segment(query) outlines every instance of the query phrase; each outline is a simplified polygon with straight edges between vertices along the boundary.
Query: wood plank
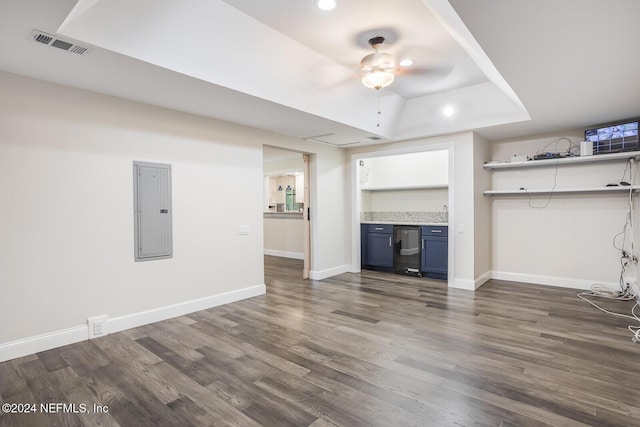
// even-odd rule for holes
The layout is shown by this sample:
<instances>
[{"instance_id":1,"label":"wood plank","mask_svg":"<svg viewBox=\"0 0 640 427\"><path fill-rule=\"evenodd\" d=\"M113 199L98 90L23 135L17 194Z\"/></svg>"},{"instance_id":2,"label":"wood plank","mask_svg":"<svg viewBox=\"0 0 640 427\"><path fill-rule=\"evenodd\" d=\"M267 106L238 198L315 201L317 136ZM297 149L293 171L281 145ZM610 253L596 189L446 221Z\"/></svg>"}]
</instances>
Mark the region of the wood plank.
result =
<instances>
[{"instance_id":1,"label":"wood plank","mask_svg":"<svg viewBox=\"0 0 640 427\"><path fill-rule=\"evenodd\" d=\"M50 427L54 426L54 419L46 414L42 413L39 409L32 413L5 413L4 411L0 411L0 427ZM12 395L3 401L6 403L15 404L34 403L39 404L30 389L26 388Z\"/></svg>"},{"instance_id":2,"label":"wood plank","mask_svg":"<svg viewBox=\"0 0 640 427\"><path fill-rule=\"evenodd\" d=\"M27 384L22 374L15 366L21 363L25 363L20 359L17 360L0 363L0 396L5 400L14 395L19 394L28 388Z\"/></svg>"},{"instance_id":3,"label":"wood plank","mask_svg":"<svg viewBox=\"0 0 640 427\"><path fill-rule=\"evenodd\" d=\"M301 279L302 261L265 256L265 279L268 294L95 339L0 363L0 402L65 402L107 405L109 414L0 414L0 427L68 425L236 425L240 426L281 425L343 426L372 425L457 425L526 426L640 425L640 372L637 368L640 346L631 342L627 320L606 315L576 297L575 290L491 280L475 292L447 288L444 282L377 272L347 273L321 281ZM608 309L629 313L632 302L604 301Z\"/></svg>"},{"instance_id":4,"label":"wood plank","mask_svg":"<svg viewBox=\"0 0 640 427\"><path fill-rule=\"evenodd\" d=\"M69 402L64 394L64 390L59 381L56 381L53 376L49 375L41 360L37 359L20 365L21 370L34 398L33 402L39 407L38 411L43 412L41 404L79 404L85 402ZM50 419L53 425L62 425L72 427L81 427L83 424L75 414L69 413L54 406L51 412L45 414L48 419Z\"/></svg>"},{"instance_id":5,"label":"wood plank","mask_svg":"<svg viewBox=\"0 0 640 427\"><path fill-rule=\"evenodd\" d=\"M152 426L188 426L193 425L187 420L182 419L175 414L147 388L154 384L144 384L137 381L131 381L126 374L127 367L120 365L108 365L98 369L98 374L103 376L122 391L124 396L109 404L109 414L115 418L121 425Z\"/></svg>"},{"instance_id":6,"label":"wood plank","mask_svg":"<svg viewBox=\"0 0 640 427\"><path fill-rule=\"evenodd\" d=\"M192 379L184 375L178 370L167 363L163 362L152 366L149 369L156 374L163 377L171 379L173 385L182 393L219 420L224 420L230 425L257 427L259 424L232 405L218 394L211 391L211 387L222 382L215 382L206 387L203 387Z\"/></svg>"},{"instance_id":7,"label":"wood plank","mask_svg":"<svg viewBox=\"0 0 640 427\"><path fill-rule=\"evenodd\" d=\"M340 315L370 323L377 323L381 320L377 319L376 319L366 316L348 312L341 310L335 310L330 313Z\"/></svg>"},{"instance_id":8,"label":"wood plank","mask_svg":"<svg viewBox=\"0 0 640 427\"><path fill-rule=\"evenodd\" d=\"M180 354L148 337L144 337L135 341L143 346L174 367L179 370L185 375L194 380L203 386L209 384L218 378L212 370L206 364L199 360L194 362L183 358Z\"/></svg>"},{"instance_id":9,"label":"wood plank","mask_svg":"<svg viewBox=\"0 0 640 427\"><path fill-rule=\"evenodd\" d=\"M67 362L61 357L60 353L60 349L53 349L48 351L37 353L37 356L43 364L49 373L50 372L63 368L68 367Z\"/></svg>"}]
</instances>

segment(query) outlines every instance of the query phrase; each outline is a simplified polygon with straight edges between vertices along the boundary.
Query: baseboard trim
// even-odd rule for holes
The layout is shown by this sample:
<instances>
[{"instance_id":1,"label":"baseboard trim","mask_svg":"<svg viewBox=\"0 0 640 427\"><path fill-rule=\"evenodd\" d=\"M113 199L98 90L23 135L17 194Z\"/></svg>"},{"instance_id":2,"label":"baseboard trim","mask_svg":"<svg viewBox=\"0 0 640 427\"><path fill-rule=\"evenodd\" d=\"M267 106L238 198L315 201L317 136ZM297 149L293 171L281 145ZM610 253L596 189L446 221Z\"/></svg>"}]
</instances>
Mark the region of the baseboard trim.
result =
<instances>
[{"instance_id":1,"label":"baseboard trim","mask_svg":"<svg viewBox=\"0 0 640 427\"><path fill-rule=\"evenodd\" d=\"M264 255L271 256L281 257L295 259L304 260L304 253L298 252L285 251L270 249L264 249Z\"/></svg>"},{"instance_id":2,"label":"baseboard trim","mask_svg":"<svg viewBox=\"0 0 640 427\"><path fill-rule=\"evenodd\" d=\"M476 290L486 283L486 282L492 278L492 271L488 271L483 274L475 279L474 285Z\"/></svg>"},{"instance_id":3,"label":"baseboard trim","mask_svg":"<svg viewBox=\"0 0 640 427\"><path fill-rule=\"evenodd\" d=\"M109 319L108 324L108 329L110 333L117 332L160 321L175 317L218 306L245 299L265 294L266 292L266 285L262 284L254 286L198 299L192 300L163 307L132 314Z\"/></svg>"},{"instance_id":4,"label":"baseboard trim","mask_svg":"<svg viewBox=\"0 0 640 427\"><path fill-rule=\"evenodd\" d=\"M315 271L315 270L310 271L310 278L314 280L322 280L334 276L344 273L349 272L351 268L351 265L346 264L328 269Z\"/></svg>"},{"instance_id":5,"label":"baseboard trim","mask_svg":"<svg viewBox=\"0 0 640 427\"><path fill-rule=\"evenodd\" d=\"M474 291L476 290L489 280L492 278L492 272L490 271L485 272L485 273L473 280L469 279L464 279L454 278L453 283L453 288Z\"/></svg>"},{"instance_id":6,"label":"baseboard trim","mask_svg":"<svg viewBox=\"0 0 640 427\"><path fill-rule=\"evenodd\" d=\"M475 281L468 279L464 279L454 278L453 284L453 288L466 290L475 291Z\"/></svg>"},{"instance_id":7,"label":"baseboard trim","mask_svg":"<svg viewBox=\"0 0 640 427\"><path fill-rule=\"evenodd\" d=\"M35 336L0 344L0 362L2 362L58 347L79 342L88 339L88 329L87 325L82 325Z\"/></svg>"},{"instance_id":8,"label":"baseboard trim","mask_svg":"<svg viewBox=\"0 0 640 427\"><path fill-rule=\"evenodd\" d=\"M598 283L612 288L617 289L619 285L617 282L609 282L595 281L563 277L540 275L533 275L520 273L493 271L491 275L493 279L526 283L577 289L588 290L595 284Z\"/></svg>"},{"instance_id":9,"label":"baseboard trim","mask_svg":"<svg viewBox=\"0 0 640 427\"><path fill-rule=\"evenodd\" d=\"M144 325L241 300L265 294L266 286L263 284L193 300L132 314L109 319L107 330L112 333ZM0 344L0 362L6 361L63 346L87 340L89 336L88 325L83 325L26 338Z\"/></svg>"}]
</instances>

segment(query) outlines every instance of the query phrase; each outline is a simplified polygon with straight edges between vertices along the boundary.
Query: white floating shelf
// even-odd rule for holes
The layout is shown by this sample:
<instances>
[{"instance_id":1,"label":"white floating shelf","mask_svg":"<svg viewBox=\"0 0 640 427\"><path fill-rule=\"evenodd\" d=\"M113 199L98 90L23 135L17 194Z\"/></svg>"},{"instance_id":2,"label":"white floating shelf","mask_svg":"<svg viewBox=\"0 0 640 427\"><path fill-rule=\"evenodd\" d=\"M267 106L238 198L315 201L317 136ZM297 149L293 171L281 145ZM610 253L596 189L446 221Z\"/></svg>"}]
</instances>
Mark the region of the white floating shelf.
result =
<instances>
[{"instance_id":1,"label":"white floating shelf","mask_svg":"<svg viewBox=\"0 0 640 427\"><path fill-rule=\"evenodd\" d=\"M510 169L519 168L562 165L567 164L580 164L596 162L603 162L628 159L633 158L640 159L640 151L634 151L632 152L627 152L597 155L568 157L555 159L533 160L522 162L511 162L489 163L484 164L484 168L488 170Z\"/></svg>"},{"instance_id":2,"label":"white floating shelf","mask_svg":"<svg viewBox=\"0 0 640 427\"><path fill-rule=\"evenodd\" d=\"M636 185L634 186L596 187L574 188L551 189L503 190L488 190L483 192L484 195L489 197L502 196L527 196L538 195L561 194L600 193L628 193L631 189L634 193L640 191L640 185Z\"/></svg>"},{"instance_id":3,"label":"white floating shelf","mask_svg":"<svg viewBox=\"0 0 640 427\"><path fill-rule=\"evenodd\" d=\"M361 191L387 191L408 190L420 190L443 189L447 189L449 185L445 184L438 184L436 185L428 185L406 186L384 187L361 187Z\"/></svg>"}]
</instances>

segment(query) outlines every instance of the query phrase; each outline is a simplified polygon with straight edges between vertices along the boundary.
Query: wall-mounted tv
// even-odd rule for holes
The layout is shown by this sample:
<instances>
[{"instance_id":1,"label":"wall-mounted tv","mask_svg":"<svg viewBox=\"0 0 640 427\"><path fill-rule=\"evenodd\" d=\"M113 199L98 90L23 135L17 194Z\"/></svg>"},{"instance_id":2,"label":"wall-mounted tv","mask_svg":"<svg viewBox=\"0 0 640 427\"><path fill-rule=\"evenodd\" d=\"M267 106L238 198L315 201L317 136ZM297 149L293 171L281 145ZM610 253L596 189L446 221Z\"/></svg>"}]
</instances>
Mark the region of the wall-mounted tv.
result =
<instances>
[{"instance_id":1,"label":"wall-mounted tv","mask_svg":"<svg viewBox=\"0 0 640 427\"><path fill-rule=\"evenodd\" d=\"M594 154L601 154L628 151L635 151L640 149L639 140L639 120L626 122L590 129L585 131L585 140L593 142L593 150Z\"/></svg>"}]
</instances>

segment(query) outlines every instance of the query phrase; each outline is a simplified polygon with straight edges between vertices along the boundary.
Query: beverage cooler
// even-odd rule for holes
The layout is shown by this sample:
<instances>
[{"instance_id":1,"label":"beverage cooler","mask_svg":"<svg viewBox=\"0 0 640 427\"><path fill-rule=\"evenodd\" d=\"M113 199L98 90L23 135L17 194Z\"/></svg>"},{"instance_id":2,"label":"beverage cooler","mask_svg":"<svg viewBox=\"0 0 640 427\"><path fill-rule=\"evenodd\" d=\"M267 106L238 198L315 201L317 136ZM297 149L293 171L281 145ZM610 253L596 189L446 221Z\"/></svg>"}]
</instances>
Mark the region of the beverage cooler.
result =
<instances>
[{"instance_id":1,"label":"beverage cooler","mask_svg":"<svg viewBox=\"0 0 640 427\"><path fill-rule=\"evenodd\" d=\"M409 275L422 276L421 271L421 264L420 226L394 226L394 251L393 268L395 273Z\"/></svg>"}]
</instances>

